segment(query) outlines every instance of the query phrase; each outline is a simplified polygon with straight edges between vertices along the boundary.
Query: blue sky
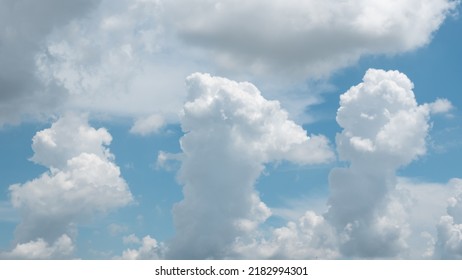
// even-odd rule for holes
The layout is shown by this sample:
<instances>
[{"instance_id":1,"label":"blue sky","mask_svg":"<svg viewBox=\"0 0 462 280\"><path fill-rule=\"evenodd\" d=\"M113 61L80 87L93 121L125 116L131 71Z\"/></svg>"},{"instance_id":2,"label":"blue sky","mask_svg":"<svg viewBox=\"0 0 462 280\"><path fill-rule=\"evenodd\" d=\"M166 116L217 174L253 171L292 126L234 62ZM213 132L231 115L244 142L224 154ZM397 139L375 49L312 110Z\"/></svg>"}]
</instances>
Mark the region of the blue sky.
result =
<instances>
[{"instance_id":1,"label":"blue sky","mask_svg":"<svg viewBox=\"0 0 462 280\"><path fill-rule=\"evenodd\" d=\"M62 259L67 258L102 259L216 258L347 259L461 259L462 251L462 176L458 161L462 154L460 78L462 55L460 5L458 1L411 0L391 2L352 0L339 2L259 1L186 1L138 0L62 2L51 0L38 4L27 0L21 4L0 0L1 15L0 48L0 258Z\"/></svg>"}]
</instances>

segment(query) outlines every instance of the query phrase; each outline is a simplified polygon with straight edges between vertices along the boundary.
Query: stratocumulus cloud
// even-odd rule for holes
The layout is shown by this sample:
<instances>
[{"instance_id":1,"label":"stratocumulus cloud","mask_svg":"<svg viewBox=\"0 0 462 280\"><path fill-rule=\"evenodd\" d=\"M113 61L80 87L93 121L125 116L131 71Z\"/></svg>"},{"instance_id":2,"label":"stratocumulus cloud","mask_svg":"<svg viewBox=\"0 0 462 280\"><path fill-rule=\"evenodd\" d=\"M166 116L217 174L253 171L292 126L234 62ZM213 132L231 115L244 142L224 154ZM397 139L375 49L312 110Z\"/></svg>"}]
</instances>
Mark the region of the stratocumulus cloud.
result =
<instances>
[{"instance_id":1,"label":"stratocumulus cloud","mask_svg":"<svg viewBox=\"0 0 462 280\"><path fill-rule=\"evenodd\" d=\"M144 119L156 113L168 122L178 122L177 113L185 100L182 82L185 76L194 71L212 71L236 77L256 77L263 83L271 84L266 77L302 82L308 77L328 76L336 70L353 64L363 56L381 54L396 54L413 50L426 45L447 17L455 11L458 1L446 0L411 0L388 2L359 0L314 2L292 1L221 1L217 3L200 0L189 1L179 0L169 1L157 0L141 1L127 0L75 1L71 4L50 0L38 4L34 1L24 1L18 6L3 0L2 18L7 28L3 29L0 64L9 66L0 68L0 83L6 91L2 98L0 124L18 122L27 115L37 115L70 109ZM303 99L303 104L309 105L308 99ZM51 5L54 12L48 15Z\"/></svg>"},{"instance_id":2,"label":"stratocumulus cloud","mask_svg":"<svg viewBox=\"0 0 462 280\"><path fill-rule=\"evenodd\" d=\"M184 1L165 1L164 5L166 14L184 41L195 45L210 50L222 67L239 70L245 67L256 73L282 73L294 75L322 75L355 62L363 55L374 54L391 54L413 50L426 44L430 41L432 33L437 30L444 20L457 6L457 1L440 0L380 1L359 0L335 1L296 1L278 0L269 2L263 0L251 1L224 1L216 2L203 0Z\"/></svg>"}]
</instances>

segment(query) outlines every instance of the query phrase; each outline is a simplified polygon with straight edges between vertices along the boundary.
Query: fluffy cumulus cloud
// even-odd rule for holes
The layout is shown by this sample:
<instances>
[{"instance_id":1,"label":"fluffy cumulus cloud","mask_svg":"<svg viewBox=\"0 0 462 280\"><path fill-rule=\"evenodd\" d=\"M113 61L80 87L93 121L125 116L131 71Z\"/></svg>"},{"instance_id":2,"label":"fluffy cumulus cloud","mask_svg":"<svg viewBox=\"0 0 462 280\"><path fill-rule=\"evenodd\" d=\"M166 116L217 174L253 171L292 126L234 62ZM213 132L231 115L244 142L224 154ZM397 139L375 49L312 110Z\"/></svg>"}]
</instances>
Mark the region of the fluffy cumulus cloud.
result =
<instances>
[{"instance_id":1,"label":"fluffy cumulus cloud","mask_svg":"<svg viewBox=\"0 0 462 280\"><path fill-rule=\"evenodd\" d=\"M239 237L232 248L243 258L293 258L297 259L366 258L460 258L461 239L460 190L460 179L452 179L447 184L425 183L397 177L396 171L426 153L426 139L429 128L429 118L431 113L439 114L431 107L440 102L418 105L412 90L413 84L405 75L396 71L389 71L370 69L365 75L362 83L353 87L341 96L336 120L343 129L336 137L338 154L341 159L349 162L349 166L344 168L334 168L329 175L330 192L328 199L327 211L321 214L309 211L296 220L290 219L286 226L272 229L268 232L258 231L244 238ZM451 204L446 211L447 200Z\"/></svg>"},{"instance_id":2,"label":"fluffy cumulus cloud","mask_svg":"<svg viewBox=\"0 0 462 280\"><path fill-rule=\"evenodd\" d=\"M437 114L442 111L436 108L450 109L448 100L438 100L434 103L418 105L413 92L413 84L405 75L396 71L369 69L363 78L363 82L351 88L340 97L340 107L337 113L337 121L343 130L336 137L337 149L340 159L349 162L349 166L344 168L334 168L329 175L330 190L327 211L321 215L309 210L297 220L288 222L286 226L271 230L269 234L258 233L235 244L235 250L247 258L324 258L456 258L460 257L460 221L454 219L460 211L458 192L460 180L454 179L447 184L433 184L417 182L396 176L396 171L426 153L426 139L429 128L429 118L431 113ZM449 198L451 205L445 215L446 202Z\"/></svg>"},{"instance_id":3,"label":"fluffy cumulus cloud","mask_svg":"<svg viewBox=\"0 0 462 280\"><path fill-rule=\"evenodd\" d=\"M223 78L197 73L187 77L188 95L188 102L184 105L181 123L185 135L180 140L183 153L178 177L183 186L184 199L175 206L173 211L176 235L170 247L170 257L187 258L222 258L228 256L232 250L232 245L236 238L253 231L270 215L270 211L260 199L254 188L254 183L264 169L264 164L273 161L287 160L302 164L323 163L332 159L333 155L324 136L309 137L303 129L288 118L287 113L282 109L277 101L267 101L254 85L246 82L240 83Z\"/></svg>"},{"instance_id":4,"label":"fluffy cumulus cloud","mask_svg":"<svg viewBox=\"0 0 462 280\"><path fill-rule=\"evenodd\" d=\"M37 178L22 184L10 185L11 204L20 212L21 221L16 230L16 240L18 245L11 253L19 253L34 247L43 248L45 256L63 247L63 240L75 235L75 226L79 223L88 223L98 216L125 205L132 201L132 196L126 182L121 176L119 167L113 162L113 156L106 147L112 140L110 134L103 128L97 129L90 127L85 117L69 114L56 121L50 128L37 132L33 139L33 146L34 154L32 160L49 168L49 170Z\"/></svg>"},{"instance_id":5,"label":"fluffy cumulus cloud","mask_svg":"<svg viewBox=\"0 0 462 280\"><path fill-rule=\"evenodd\" d=\"M406 240L410 233L406 215L407 211L406 204L399 200L399 194L396 190L397 179L395 174L398 168L425 154L426 150L425 140L428 132L429 105L417 105L412 89L414 85L405 75L396 71L388 71L369 69L365 75L362 83L350 89L340 97L340 107L337 113L337 121L343 130L336 138L338 154L341 159L351 162L349 168L337 168L331 171L329 178L330 188L329 209L326 215L327 220L335 227L340 237L340 251L346 257L372 258L377 257L403 257L408 247Z\"/></svg>"},{"instance_id":6,"label":"fluffy cumulus cloud","mask_svg":"<svg viewBox=\"0 0 462 280\"><path fill-rule=\"evenodd\" d=\"M186 42L211 51L221 66L240 71L244 67L256 73L277 72L318 75L327 74L336 69L354 62L363 55L374 54L391 54L413 50L428 43L433 33L457 5L458 1L444 0L368 1L370 0L322 1L277 0L269 2L264 0L252 1L221 1L196 0L192 1L164 1L165 12L179 36Z\"/></svg>"},{"instance_id":7,"label":"fluffy cumulus cloud","mask_svg":"<svg viewBox=\"0 0 462 280\"><path fill-rule=\"evenodd\" d=\"M62 100L62 94L55 95L50 94L49 90L60 93L60 88L54 88L50 83L50 88L46 88L37 77L35 71L35 56L45 42L45 38L53 29L65 24L77 17L84 15L93 7L98 4L98 1L82 0L67 2L56 0L35 1L31 0L20 1L8 0L0 0L0 28L0 86L1 90L0 101L0 126L6 123L19 122L22 115L27 114L33 115L41 113L46 110L50 111L59 105Z\"/></svg>"}]
</instances>

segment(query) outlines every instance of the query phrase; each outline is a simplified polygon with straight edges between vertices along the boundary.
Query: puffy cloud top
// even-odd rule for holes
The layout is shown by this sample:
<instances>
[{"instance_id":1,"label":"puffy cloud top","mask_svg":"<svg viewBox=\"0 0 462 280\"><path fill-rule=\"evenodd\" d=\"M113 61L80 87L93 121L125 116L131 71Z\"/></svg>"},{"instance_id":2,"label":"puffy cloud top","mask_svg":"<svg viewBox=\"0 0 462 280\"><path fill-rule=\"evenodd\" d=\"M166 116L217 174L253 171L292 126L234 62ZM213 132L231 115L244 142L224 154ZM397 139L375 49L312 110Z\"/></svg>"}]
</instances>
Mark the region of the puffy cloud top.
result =
<instances>
[{"instance_id":1,"label":"puffy cloud top","mask_svg":"<svg viewBox=\"0 0 462 280\"><path fill-rule=\"evenodd\" d=\"M412 82L403 74L396 71L388 71L369 69L365 75L362 83L353 87L340 97L340 107L337 113L337 121L344 130L337 137L338 148L340 157L353 163L368 163L372 160L386 161L393 166L398 166L407 164L418 156L426 153L425 139L429 128L428 122L429 110L427 105L418 106L415 99ZM369 160L365 160L366 155Z\"/></svg>"},{"instance_id":2,"label":"puffy cloud top","mask_svg":"<svg viewBox=\"0 0 462 280\"><path fill-rule=\"evenodd\" d=\"M37 132L32 141L32 147L34 154L31 160L35 162L51 168L62 168L66 165L68 160L83 153L93 154L104 159L112 157L108 149L104 147L111 143L112 139L111 135L103 128L96 129L89 126L86 122L82 122L81 117L69 113L67 116L56 121L50 128Z\"/></svg>"},{"instance_id":3,"label":"puffy cloud top","mask_svg":"<svg viewBox=\"0 0 462 280\"><path fill-rule=\"evenodd\" d=\"M17 184L10 186L12 205L19 210L22 219L16 232L18 241L23 242L43 238L45 242L50 243L61 235L69 232L74 225L81 222L89 222L96 216L130 203L133 199L127 184L121 176L119 167L112 161L113 157L105 146L111 142L111 135L104 129L95 129L89 125L85 117L69 114L55 122L50 128L37 132L33 139L33 148L35 152L33 160L50 168L50 171L43 174L39 177L23 184Z\"/></svg>"},{"instance_id":4,"label":"puffy cloud top","mask_svg":"<svg viewBox=\"0 0 462 280\"><path fill-rule=\"evenodd\" d=\"M255 86L247 82L239 83L224 78L212 77L207 74L200 74L196 73L188 77L187 82L189 89L188 101L184 107L182 121L182 129L189 134L181 141L185 151L193 150L194 146L189 148L187 139L192 138L199 134L218 132L225 129L230 144L236 149L262 162L285 159L303 164L327 162L333 158L333 154L327 144L327 139L322 136L314 136L310 139L304 129L288 119L288 113L281 108L279 102L266 100Z\"/></svg>"}]
</instances>

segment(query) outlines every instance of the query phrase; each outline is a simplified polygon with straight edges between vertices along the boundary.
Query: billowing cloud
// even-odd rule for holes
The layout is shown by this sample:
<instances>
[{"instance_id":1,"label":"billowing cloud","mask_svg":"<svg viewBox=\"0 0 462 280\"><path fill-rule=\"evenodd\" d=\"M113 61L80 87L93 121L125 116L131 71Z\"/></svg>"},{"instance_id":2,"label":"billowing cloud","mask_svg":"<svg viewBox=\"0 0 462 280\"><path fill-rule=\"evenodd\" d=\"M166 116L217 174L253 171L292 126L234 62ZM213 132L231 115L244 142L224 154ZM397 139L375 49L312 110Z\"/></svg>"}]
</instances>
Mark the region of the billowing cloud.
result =
<instances>
[{"instance_id":1,"label":"billowing cloud","mask_svg":"<svg viewBox=\"0 0 462 280\"><path fill-rule=\"evenodd\" d=\"M53 110L62 102L64 97L63 92L51 83L47 89L36 76L35 56L43 45L46 37L52 30L66 24L75 18L85 14L100 1L82 0L67 2L56 0L48 0L40 1L28 0L22 1L0 0L0 28L0 86L1 90L0 101L0 128L3 124L19 122L23 115L34 115Z\"/></svg>"},{"instance_id":2,"label":"billowing cloud","mask_svg":"<svg viewBox=\"0 0 462 280\"><path fill-rule=\"evenodd\" d=\"M164 1L163 6L175 30L184 41L197 47L210 50L219 64L225 68L240 71L244 68L256 73L269 73L301 75L322 75L355 62L363 55L374 54L393 54L413 50L426 44L431 40L433 32L437 30L445 19L455 8L460 1L444 0L431 0L379 1L358 0L336 1L296 1L278 0L269 2L264 0L252 1L219 1L196 0L192 1Z\"/></svg>"},{"instance_id":3,"label":"billowing cloud","mask_svg":"<svg viewBox=\"0 0 462 280\"><path fill-rule=\"evenodd\" d=\"M263 98L255 86L247 82L239 83L223 78L197 73L187 77L188 101L184 106L181 123L185 135L180 140L183 153L178 179L183 185L184 199L174 207L174 221L176 229L176 235L170 247L170 256L174 258L222 258L230 254L232 245L237 237L251 232L270 215L270 211L260 199L254 188L255 182L268 162L286 160L302 164L324 163L332 159L333 155L324 136L309 137L304 129L288 119L287 113L282 109L277 101L269 101Z\"/></svg>"},{"instance_id":4,"label":"billowing cloud","mask_svg":"<svg viewBox=\"0 0 462 280\"><path fill-rule=\"evenodd\" d=\"M10 185L11 204L20 212L21 221L16 230L16 241L23 245L17 248L24 248L54 243L61 235L66 234L72 237L77 223L89 223L96 217L130 203L133 199L127 184L121 176L119 167L113 162L113 156L106 147L111 141L111 135L103 128L97 129L90 127L85 117L69 114L56 121L50 128L37 132L33 139L33 145L34 154L32 160L49 168L49 171L37 178L22 184Z\"/></svg>"},{"instance_id":5,"label":"billowing cloud","mask_svg":"<svg viewBox=\"0 0 462 280\"><path fill-rule=\"evenodd\" d=\"M340 97L340 107L337 113L337 121L343 130L336 137L337 149L340 159L349 162L349 166L344 168L334 168L329 175L330 190L326 212L321 214L309 211L294 221L289 220L286 226L273 229L268 233L258 232L246 239L241 238L235 246L235 251L247 258L319 258L323 259L336 258L421 258L442 257L460 258L460 231L462 219L457 193L460 189L459 179L453 179L447 184L425 183L397 177L396 171L426 153L426 139L429 129L429 118L431 113L438 113L431 108L442 101L445 108L451 102L439 100L430 104L418 105L415 99L412 82L403 74L396 71L369 69L365 75L362 83L351 88ZM446 202L448 198L451 204L446 214ZM461 220L455 221L454 216Z\"/></svg>"},{"instance_id":6,"label":"billowing cloud","mask_svg":"<svg viewBox=\"0 0 462 280\"><path fill-rule=\"evenodd\" d=\"M403 257L408 247L406 240L410 233L407 221L408 205L398 198L400 194L396 190L397 181L396 172L398 168L407 164L426 153L426 138L428 131L429 109L427 105L418 105L415 99L412 82L403 74L396 71L388 71L369 69L365 75L362 83L351 88L340 97L340 107L337 113L337 121L344 130L335 138L340 159L351 162L349 168L336 168L331 171L329 178L330 190L329 207L326 218L336 229L340 237L340 250L343 256L365 258L383 257L388 258Z\"/></svg>"}]
</instances>

